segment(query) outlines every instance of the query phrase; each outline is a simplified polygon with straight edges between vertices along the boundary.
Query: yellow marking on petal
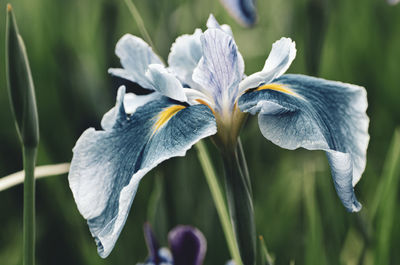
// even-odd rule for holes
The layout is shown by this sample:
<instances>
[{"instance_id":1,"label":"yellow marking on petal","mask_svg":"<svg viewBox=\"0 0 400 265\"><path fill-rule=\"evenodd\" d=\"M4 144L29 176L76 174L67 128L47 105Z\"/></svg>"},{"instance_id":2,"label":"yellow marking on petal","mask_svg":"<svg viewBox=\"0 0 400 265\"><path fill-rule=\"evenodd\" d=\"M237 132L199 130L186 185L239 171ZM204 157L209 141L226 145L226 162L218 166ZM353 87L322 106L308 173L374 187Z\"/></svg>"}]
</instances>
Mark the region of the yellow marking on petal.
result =
<instances>
[{"instance_id":1,"label":"yellow marking on petal","mask_svg":"<svg viewBox=\"0 0 400 265\"><path fill-rule=\"evenodd\" d=\"M187 107L183 106L184 105L174 105L169 107L168 107L161 111L157 116L157 120L154 125L153 135L158 129L166 123L176 114L181 110Z\"/></svg>"},{"instance_id":2,"label":"yellow marking on petal","mask_svg":"<svg viewBox=\"0 0 400 265\"><path fill-rule=\"evenodd\" d=\"M292 95L297 97L302 98L302 97L293 91L289 88L281 84L273 83L269 83L271 84L267 84L259 87L254 91L259 91L268 89L277 91Z\"/></svg>"},{"instance_id":3,"label":"yellow marking on petal","mask_svg":"<svg viewBox=\"0 0 400 265\"><path fill-rule=\"evenodd\" d=\"M201 104L205 105L211 110L215 117L215 112L214 111L209 104L204 101L205 100L199 99L194 100Z\"/></svg>"}]
</instances>

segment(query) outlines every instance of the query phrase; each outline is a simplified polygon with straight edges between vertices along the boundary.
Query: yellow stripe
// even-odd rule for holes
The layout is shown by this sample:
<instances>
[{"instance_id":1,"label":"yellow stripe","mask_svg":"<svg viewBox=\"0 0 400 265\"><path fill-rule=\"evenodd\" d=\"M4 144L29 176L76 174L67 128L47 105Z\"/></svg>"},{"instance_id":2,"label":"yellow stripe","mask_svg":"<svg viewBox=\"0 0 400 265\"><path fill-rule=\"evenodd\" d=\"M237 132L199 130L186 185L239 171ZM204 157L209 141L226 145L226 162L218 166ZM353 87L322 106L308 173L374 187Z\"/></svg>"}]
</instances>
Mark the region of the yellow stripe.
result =
<instances>
[{"instance_id":1,"label":"yellow stripe","mask_svg":"<svg viewBox=\"0 0 400 265\"><path fill-rule=\"evenodd\" d=\"M154 127L153 134L163 125L168 122L169 118L170 119L181 110L187 107L183 106L184 105L174 105L164 109L163 111L158 114L156 124L155 122Z\"/></svg>"},{"instance_id":2,"label":"yellow stripe","mask_svg":"<svg viewBox=\"0 0 400 265\"><path fill-rule=\"evenodd\" d=\"M197 102L206 106L211 110L215 117L215 112L214 111L209 104L207 104L204 100L200 99L197 99L194 101L198 101Z\"/></svg>"},{"instance_id":3,"label":"yellow stripe","mask_svg":"<svg viewBox=\"0 0 400 265\"><path fill-rule=\"evenodd\" d=\"M271 83L272 84L267 84L259 87L254 91L258 91L268 89L277 91L285 93L298 97L301 97L294 92L288 88L281 84Z\"/></svg>"}]
</instances>

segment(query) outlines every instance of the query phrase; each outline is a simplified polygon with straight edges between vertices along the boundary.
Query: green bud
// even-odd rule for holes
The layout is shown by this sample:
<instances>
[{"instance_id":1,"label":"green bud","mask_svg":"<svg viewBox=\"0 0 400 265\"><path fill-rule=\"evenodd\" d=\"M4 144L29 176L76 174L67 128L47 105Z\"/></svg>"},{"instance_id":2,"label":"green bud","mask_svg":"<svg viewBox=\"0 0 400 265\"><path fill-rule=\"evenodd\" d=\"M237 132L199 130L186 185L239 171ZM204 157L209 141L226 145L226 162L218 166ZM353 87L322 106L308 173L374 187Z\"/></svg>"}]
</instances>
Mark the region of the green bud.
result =
<instances>
[{"instance_id":1,"label":"green bud","mask_svg":"<svg viewBox=\"0 0 400 265\"><path fill-rule=\"evenodd\" d=\"M24 43L22 38L19 34L18 29L11 5L8 3L7 10L6 39L6 62L7 82L11 107L14 117L18 134L21 141L24 147L37 147L39 140L39 128L34 86Z\"/></svg>"}]
</instances>

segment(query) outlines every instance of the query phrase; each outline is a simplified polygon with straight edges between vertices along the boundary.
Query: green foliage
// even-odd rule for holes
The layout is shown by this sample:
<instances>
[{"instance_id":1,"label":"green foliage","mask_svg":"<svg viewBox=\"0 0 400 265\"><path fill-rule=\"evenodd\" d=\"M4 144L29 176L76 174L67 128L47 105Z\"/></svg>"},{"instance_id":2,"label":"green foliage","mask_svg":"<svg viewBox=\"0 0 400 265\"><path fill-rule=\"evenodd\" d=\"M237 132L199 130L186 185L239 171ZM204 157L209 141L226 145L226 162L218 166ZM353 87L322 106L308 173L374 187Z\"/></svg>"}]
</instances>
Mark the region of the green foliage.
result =
<instances>
[{"instance_id":1,"label":"green foliage","mask_svg":"<svg viewBox=\"0 0 400 265\"><path fill-rule=\"evenodd\" d=\"M20 140L23 146L34 148L37 147L39 140L39 126L34 87L31 72L24 42L19 32L11 5L7 5L7 12L6 39L6 66L8 89L12 111L14 115L16 126Z\"/></svg>"},{"instance_id":2,"label":"green foliage","mask_svg":"<svg viewBox=\"0 0 400 265\"><path fill-rule=\"evenodd\" d=\"M284 1L280 0L257 1L259 22L252 30L239 27L216 0L135 0L135 4L157 49L165 60L174 39L181 34L193 32L196 27L204 28L208 15L211 11L221 23L231 24L239 48L245 60L247 74L261 69L273 42L284 35L297 41L297 57L288 72L308 74L316 70L319 77L347 82L365 86L368 93L371 138L366 171L355 189L363 208L359 215L347 213L336 196L325 155L321 152L283 150L264 139L259 131L256 118L250 116L241 135L253 189L255 219L258 234L263 235L269 251L275 259L274 264L307 264L313 256L321 264L363 264L400 264L400 252L396 251L400 244L400 203L394 167L381 174L384 164L394 158L384 158L394 148L391 139L394 130L400 123L399 98L400 70L400 5L390 6L383 0L327 0L323 2L322 38L316 35L310 25L315 27L309 0ZM65 0L19 0L12 3L29 53L32 75L35 80L41 131L41 140L38 157L38 165L70 161L72 154L71 150L80 134L88 127L99 127L101 116L115 104L116 85L107 73L108 67L119 67L118 59L114 54L115 43L124 33L141 34L123 0ZM114 250L106 261L99 258L86 224L77 209L68 186L66 175L37 182L37 265L65 264L84 265L119 264L134 264L145 259L147 253L142 230L142 226L149 213L147 206L157 178L153 171L143 179L132 207L130 215ZM215 208L195 150L190 150L185 158L171 159L156 169L162 172L165 216L161 215L168 230L178 224L196 225L206 235L208 246L205 264L224 264L230 256ZM0 263L10 265L21 264L22 186L0 192ZM0 63L0 177L22 169L20 153L8 101L4 63ZM210 146L209 151L218 176L223 177L222 166L217 150ZM5 36L5 19L0 19L0 36ZM377 194L384 196L375 208ZM319 55L308 55L315 49L320 49ZM5 7L5 0L0 0L0 7ZM382 192L379 187L387 182L386 187ZM166 235L157 234L162 240Z\"/></svg>"}]
</instances>

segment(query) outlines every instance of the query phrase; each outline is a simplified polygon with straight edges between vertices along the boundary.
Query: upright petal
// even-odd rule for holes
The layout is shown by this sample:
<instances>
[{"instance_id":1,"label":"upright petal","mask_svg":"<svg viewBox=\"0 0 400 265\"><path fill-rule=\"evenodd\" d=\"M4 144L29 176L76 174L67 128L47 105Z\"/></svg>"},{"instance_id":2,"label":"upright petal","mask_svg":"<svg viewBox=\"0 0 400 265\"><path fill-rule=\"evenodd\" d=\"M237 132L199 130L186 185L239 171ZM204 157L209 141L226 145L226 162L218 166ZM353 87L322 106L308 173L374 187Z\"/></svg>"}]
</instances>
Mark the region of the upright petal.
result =
<instances>
[{"instance_id":1,"label":"upright petal","mask_svg":"<svg viewBox=\"0 0 400 265\"><path fill-rule=\"evenodd\" d=\"M214 14L210 14L206 24L208 29L219 29L223 30L226 33L233 37L233 33L231 28L230 26L226 24L220 25L219 23L213 15Z\"/></svg>"},{"instance_id":2,"label":"upright petal","mask_svg":"<svg viewBox=\"0 0 400 265\"><path fill-rule=\"evenodd\" d=\"M238 93L238 85L244 73L240 71L240 64L238 58L238 53L236 45L231 36L221 30L215 29L208 29L201 38L203 54L203 56L193 73L193 80L203 88L202 92L209 95L214 99L214 103L217 111L229 111L233 108L236 97Z\"/></svg>"},{"instance_id":3,"label":"upright petal","mask_svg":"<svg viewBox=\"0 0 400 265\"><path fill-rule=\"evenodd\" d=\"M129 34L125 34L118 42L115 49L116 54L120 59L123 69L119 68L112 68L107 71L111 74L131 81L137 83L144 88L153 89L152 85L147 79L145 73L147 69L150 64L162 64L162 63L158 56L154 53L149 45L140 38Z\"/></svg>"},{"instance_id":4,"label":"upright petal","mask_svg":"<svg viewBox=\"0 0 400 265\"><path fill-rule=\"evenodd\" d=\"M256 21L256 15L255 0L221 0L221 1L224 6L233 17L240 23L245 26L249 26L253 25Z\"/></svg>"},{"instance_id":5,"label":"upright petal","mask_svg":"<svg viewBox=\"0 0 400 265\"><path fill-rule=\"evenodd\" d=\"M109 255L124 225L140 181L144 175L161 162L175 156L184 156L187 150L200 139L216 133L215 119L209 108L204 105L187 106L179 104L165 97L161 97L137 108L132 115L126 114L124 103L125 88L121 87L119 93L114 115L107 118L116 117L114 122L108 121L105 130L97 131L92 128L88 129L82 134L73 150L74 154L69 175L69 183L79 210L88 223L91 232L97 243L99 255L104 258Z\"/></svg>"},{"instance_id":6,"label":"upright petal","mask_svg":"<svg viewBox=\"0 0 400 265\"><path fill-rule=\"evenodd\" d=\"M266 61L262 71L253 74L244 79L240 84L239 91L241 93L251 88L255 88L263 84L268 83L277 78L286 72L289 67L294 59L296 55L296 51L295 44L290 38L281 38L272 45L272 49Z\"/></svg>"},{"instance_id":7,"label":"upright petal","mask_svg":"<svg viewBox=\"0 0 400 265\"><path fill-rule=\"evenodd\" d=\"M193 88L197 86L192 79L193 72L202 56L202 51L200 37L202 33L201 29L197 29L192 35L185 34L177 38L175 42L172 46L168 59L169 68L173 70L181 81L181 82L190 87Z\"/></svg>"},{"instance_id":8,"label":"upright petal","mask_svg":"<svg viewBox=\"0 0 400 265\"><path fill-rule=\"evenodd\" d=\"M193 227L189 226L181 226L176 227L169 233L168 238L174 261L174 265L202 265L205 257L207 245L206 241L203 234L197 229Z\"/></svg>"},{"instance_id":9,"label":"upright petal","mask_svg":"<svg viewBox=\"0 0 400 265\"><path fill-rule=\"evenodd\" d=\"M218 21L216 19L211 13L207 21L207 28L210 29L219 29L223 31L228 34L234 38L233 33L230 26L226 24L220 25ZM238 54L238 63L239 71L240 73L244 73L244 61L242 56L240 52L238 50L237 56Z\"/></svg>"},{"instance_id":10,"label":"upright petal","mask_svg":"<svg viewBox=\"0 0 400 265\"><path fill-rule=\"evenodd\" d=\"M154 89L163 95L172 99L183 102L187 101L183 88L179 80L162 65L158 64L151 64L146 72L146 76L151 83Z\"/></svg>"},{"instance_id":11,"label":"upright petal","mask_svg":"<svg viewBox=\"0 0 400 265\"><path fill-rule=\"evenodd\" d=\"M238 103L241 110L253 114L259 113L259 124L262 134L272 142L284 148L293 149L301 147L311 150L323 150L327 152L328 159L330 164L336 190L345 207L350 211L359 211L361 207L354 194L354 187L361 177L366 165L366 152L369 139L368 130L369 119L366 114L367 104L366 93L363 87L301 75L285 75L268 84L260 87L241 96Z\"/></svg>"}]
</instances>

